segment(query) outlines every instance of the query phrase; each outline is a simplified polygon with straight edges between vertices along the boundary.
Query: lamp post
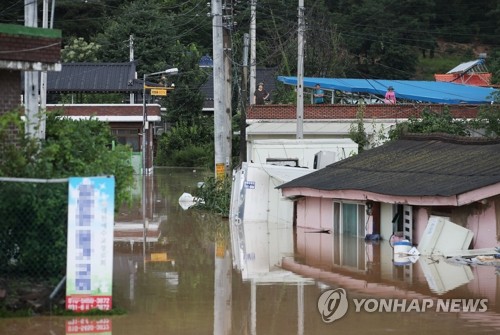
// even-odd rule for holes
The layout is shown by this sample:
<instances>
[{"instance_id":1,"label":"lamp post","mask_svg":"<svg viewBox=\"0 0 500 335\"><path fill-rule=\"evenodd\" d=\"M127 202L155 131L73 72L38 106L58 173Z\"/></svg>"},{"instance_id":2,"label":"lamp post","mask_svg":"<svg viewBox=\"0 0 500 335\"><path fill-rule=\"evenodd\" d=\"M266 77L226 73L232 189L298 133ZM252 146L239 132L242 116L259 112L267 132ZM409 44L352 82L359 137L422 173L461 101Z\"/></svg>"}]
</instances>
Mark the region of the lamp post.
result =
<instances>
[{"instance_id":1,"label":"lamp post","mask_svg":"<svg viewBox=\"0 0 500 335\"><path fill-rule=\"evenodd\" d=\"M178 68L172 68L162 71L153 73L145 74L143 76L143 116L142 139L142 205L143 227L143 251L144 273L146 273L146 251L147 235L149 224L148 217L146 213L148 201L148 195L146 183L148 173L146 156L150 157L149 156L149 148L148 141L149 129L147 113L146 102L146 78L150 76L161 74L169 74L173 75L178 73Z\"/></svg>"},{"instance_id":2,"label":"lamp post","mask_svg":"<svg viewBox=\"0 0 500 335\"><path fill-rule=\"evenodd\" d=\"M149 174L147 170L147 162L146 157L149 156L148 133L149 126L147 118L146 97L146 78L152 76L162 74L168 74L173 75L178 73L178 68L171 68L166 70L147 74L145 73L143 76L143 112L142 147L142 174L144 175Z\"/></svg>"}]
</instances>

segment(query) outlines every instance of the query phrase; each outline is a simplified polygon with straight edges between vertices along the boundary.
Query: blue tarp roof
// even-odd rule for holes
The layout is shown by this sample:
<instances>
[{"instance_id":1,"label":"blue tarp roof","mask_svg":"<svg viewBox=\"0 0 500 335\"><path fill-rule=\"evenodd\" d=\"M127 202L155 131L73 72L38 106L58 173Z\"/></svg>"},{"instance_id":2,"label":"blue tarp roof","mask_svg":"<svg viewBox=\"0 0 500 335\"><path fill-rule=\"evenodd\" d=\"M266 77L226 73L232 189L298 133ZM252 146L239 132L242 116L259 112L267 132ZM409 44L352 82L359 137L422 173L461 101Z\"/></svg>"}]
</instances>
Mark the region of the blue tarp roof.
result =
<instances>
[{"instance_id":1,"label":"blue tarp roof","mask_svg":"<svg viewBox=\"0 0 500 335\"><path fill-rule=\"evenodd\" d=\"M444 82L403 80L367 79L331 78L319 78L305 77L304 82L304 88L313 88L318 82L324 90L337 90L354 93L368 93L381 96L383 97L388 87L392 85L398 99L405 99L423 102L453 104L481 104L490 103L494 100L490 95L497 89ZM291 77L279 76L278 80L288 85L296 86L297 81L297 77Z\"/></svg>"}]
</instances>

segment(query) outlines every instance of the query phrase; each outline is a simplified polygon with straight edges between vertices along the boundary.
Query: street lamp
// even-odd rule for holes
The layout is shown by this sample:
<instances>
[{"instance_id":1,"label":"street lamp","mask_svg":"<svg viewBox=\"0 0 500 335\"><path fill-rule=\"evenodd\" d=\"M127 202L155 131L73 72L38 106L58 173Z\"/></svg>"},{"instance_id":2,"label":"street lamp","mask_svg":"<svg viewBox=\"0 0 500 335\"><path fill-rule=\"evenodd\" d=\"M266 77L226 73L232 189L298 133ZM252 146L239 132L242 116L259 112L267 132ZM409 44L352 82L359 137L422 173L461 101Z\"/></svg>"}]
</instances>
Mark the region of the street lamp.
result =
<instances>
[{"instance_id":1,"label":"street lamp","mask_svg":"<svg viewBox=\"0 0 500 335\"><path fill-rule=\"evenodd\" d=\"M168 74L173 75L178 73L178 68L171 68L166 70L147 74L145 73L143 76L143 112L142 147L142 174L144 175L149 174L146 167L147 163L146 157L147 153L149 157L148 135L148 130L149 126L147 118L146 99L146 78L152 76L162 74Z\"/></svg>"}]
</instances>

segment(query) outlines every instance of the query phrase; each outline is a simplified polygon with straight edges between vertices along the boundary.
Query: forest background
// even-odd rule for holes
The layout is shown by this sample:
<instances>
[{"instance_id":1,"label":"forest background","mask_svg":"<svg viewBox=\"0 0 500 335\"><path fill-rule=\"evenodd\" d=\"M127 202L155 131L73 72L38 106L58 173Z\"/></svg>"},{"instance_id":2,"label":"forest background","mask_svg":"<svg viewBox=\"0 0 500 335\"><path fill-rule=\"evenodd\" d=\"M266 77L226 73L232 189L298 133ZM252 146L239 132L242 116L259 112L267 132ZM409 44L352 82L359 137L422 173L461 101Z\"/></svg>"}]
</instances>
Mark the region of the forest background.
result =
<instances>
[{"instance_id":1,"label":"forest background","mask_svg":"<svg viewBox=\"0 0 500 335\"><path fill-rule=\"evenodd\" d=\"M473 60L486 53L486 65L493 74L493 83L500 83L500 2L485 0L452 0L448 1L428 0L305 0L305 50L304 70L307 77L334 77L432 80L435 73L445 73L462 62ZM54 28L63 30L63 62L128 62L130 54L130 37L133 36L134 54L139 78L145 73L161 71L170 67L178 67L180 73L175 79L176 89L161 103L168 109L164 119L174 127L160 139L157 163L169 165L198 165L213 156L213 121L202 113L203 97L199 89L208 77L207 69L197 66L201 56L212 54L212 24L210 0L58 0L55 7ZM257 42L257 67L275 68L276 75L296 76L297 54L298 0L256 0ZM241 96L243 35L249 31L251 1L226 0L227 22L231 23L229 33L232 45L232 53L235 120L238 116ZM24 0L4 0L0 5L0 22L22 24L24 20ZM278 83L278 92L272 96L275 103L288 102L295 96ZM124 97L111 95L101 96L84 97L86 102L120 102Z\"/></svg>"}]
</instances>

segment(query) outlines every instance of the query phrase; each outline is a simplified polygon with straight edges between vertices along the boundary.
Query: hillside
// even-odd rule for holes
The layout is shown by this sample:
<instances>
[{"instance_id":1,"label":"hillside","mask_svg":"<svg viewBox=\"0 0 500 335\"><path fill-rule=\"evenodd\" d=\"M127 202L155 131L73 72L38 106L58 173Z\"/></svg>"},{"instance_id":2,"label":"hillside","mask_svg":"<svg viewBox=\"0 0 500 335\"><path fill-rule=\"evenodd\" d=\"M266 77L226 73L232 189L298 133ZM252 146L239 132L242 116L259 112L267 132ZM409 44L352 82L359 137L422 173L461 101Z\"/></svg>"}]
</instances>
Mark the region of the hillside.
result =
<instances>
[{"instance_id":1,"label":"hillside","mask_svg":"<svg viewBox=\"0 0 500 335\"><path fill-rule=\"evenodd\" d=\"M445 73L461 63L478 59L481 54L486 54L486 65L488 68L488 58L495 47L483 44L471 44L451 42L440 40L433 57L428 56L426 57L420 56L414 80L434 80L434 74L439 73Z\"/></svg>"}]
</instances>

